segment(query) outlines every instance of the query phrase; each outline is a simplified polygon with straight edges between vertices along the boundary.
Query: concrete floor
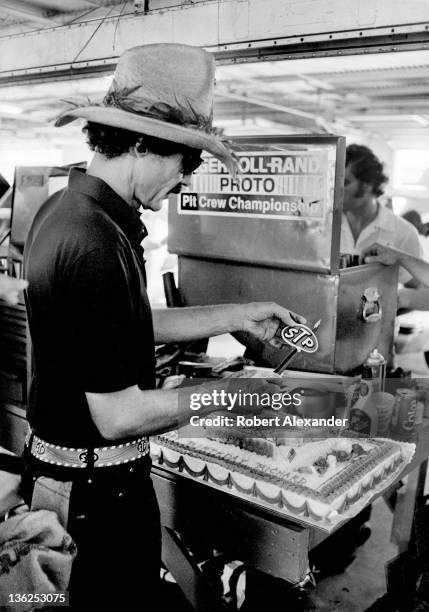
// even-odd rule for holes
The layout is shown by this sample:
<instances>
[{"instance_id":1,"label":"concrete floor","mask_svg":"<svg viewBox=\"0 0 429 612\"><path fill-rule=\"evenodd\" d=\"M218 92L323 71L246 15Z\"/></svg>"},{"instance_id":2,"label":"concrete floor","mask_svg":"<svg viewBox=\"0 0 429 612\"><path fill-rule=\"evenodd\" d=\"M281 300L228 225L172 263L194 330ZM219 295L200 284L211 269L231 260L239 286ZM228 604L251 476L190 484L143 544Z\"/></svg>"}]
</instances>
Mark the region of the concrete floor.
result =
<instances>
[{"instance_id":1,"label":"concrete floor","mask_svg":"<svg viewBox=\"0 0 429 612\"><path fill-rule=\"evenodd\" d=\"M371 536L367 542L356 550L355 560L342 573L326 577L317 582L316 587L307 587L306 604L296 604L286 591L281 597L275 595L268 586L266 595L266 612L282 611L289 612L365 612L375 601L386 593L385 564L397 555L397 547L389 541L392 523L392 514L383 499L378 499L373 505L370 523L372 530ZM174 609L178 612L192 612L176 584L165 585L163 609ZM259 611L259 603L253 602L253 596L243 604L243 610ZM283 608L278 607L281 598L284 604ZM334 547L330 554L335 555ZM272 596L268 594L271 590Z\"/></svg>"},{"instance_id":2,"label":"concrete floor","mask_svg":"<svg viewBox=\"0 0 429 612\"><path fill-rule=\"evenodd\" d=\"M279 585L264 585L265 595L261 598L266 602L265 612L283 611L288 612L365 612L375 601L386 593L386 582L385 571L386 563L397 555L397 547L390 542L392 523L392 514L383 499L379 499L373 504L370 522L372 533L367 542L356 550L354 561L341 573L326 577L318 581L315 587L307 587L305 601L298 604L288 591L275 593ZM178 612L191 612L191 607L186 603L180 590L175 584L165 585L163 609L174 609ZM260 598L256 596L257 602L251 594L243 605L243 610L254 612L260 610ZM335 547L328 553L335 556ZM284 608L278 608L281 600L284 604ZM255 596L254 589L249 590Z\"/></svg>"},{"instance_id":3,"label":"concrete floor","mask_svg":"<svg viewBox=\"0 0 429 612\"><path fill-rule=\"evenodd\" d=\"M309 603L305 609L321 612L363 612L386 592L385 564L397 555L397 547L389 541L392 524L392 514L383 499L378 499L373 505L370 523L372 531L370 538L366 543L357 549L355 559L346 569L343 573L322 579L313 590L309 592ZM331 552L335 556L335 548Z\"/></svg>"}]
</instances>

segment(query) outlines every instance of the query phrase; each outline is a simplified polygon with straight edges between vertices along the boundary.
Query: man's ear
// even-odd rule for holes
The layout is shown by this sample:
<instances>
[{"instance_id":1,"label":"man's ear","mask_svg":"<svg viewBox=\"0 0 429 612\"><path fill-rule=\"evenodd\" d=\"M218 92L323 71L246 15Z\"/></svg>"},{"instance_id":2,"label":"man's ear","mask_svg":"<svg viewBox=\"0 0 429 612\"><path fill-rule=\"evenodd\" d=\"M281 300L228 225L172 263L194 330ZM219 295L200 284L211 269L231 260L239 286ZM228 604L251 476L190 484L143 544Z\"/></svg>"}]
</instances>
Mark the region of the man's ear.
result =
<instances>
[{"instance_id":1,"label":"man's ear","mask_svg":"<svg viewBox=\"0 0 429 612\"><path fill-rule=\"evenodd\" d=\"M359 180L359 184L355 197L360 198L367 196L370 196L372 193L372 187L373 186L368 183Z\"/></svg>"},{"instance_id":2,"label":"man's ear","mask_svg":"<svg viewBox=\"0 0 429 612\"><path fill-rule=\"evenodd\" d=\"M375 198L377 197L375 193L374 192L374 186L368 183L364 183L365 187L365 195L375 197Z\"/></svg>"}]
</instances>

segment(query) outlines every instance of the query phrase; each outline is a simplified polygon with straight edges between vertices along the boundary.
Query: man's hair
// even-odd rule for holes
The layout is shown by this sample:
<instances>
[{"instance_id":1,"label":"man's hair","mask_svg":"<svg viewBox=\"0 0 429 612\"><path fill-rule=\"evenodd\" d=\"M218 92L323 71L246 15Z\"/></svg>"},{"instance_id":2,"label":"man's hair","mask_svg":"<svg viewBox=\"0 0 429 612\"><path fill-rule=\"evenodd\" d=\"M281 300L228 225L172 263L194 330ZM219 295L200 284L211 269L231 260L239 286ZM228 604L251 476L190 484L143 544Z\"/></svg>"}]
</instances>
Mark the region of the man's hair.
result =
<instances>
[{"instance_id":1,"label":"man's hair","mask_svg":"<svg viewBox=\"0 0 429 612\"><path fill-rule=\"evenodd\" d=\"M87 143L91 150L98 152L108 158L113 158L118 157L125 153L129 152L129 149L137 145L137 149L141 152L146 151L162 156L169 156L178 153L191 152L196 150L171 141L162 139L120 128L105 125L93 122L88 122L83 129L87 137Z\"/></svg>"},{"instance_id":2,"label":"man's hair","mask_svg":"<svg viewBox=\"0 0 429 612\"><path fill-rule=\"evenodd\" d=\"M388 177L383 172L383 165L380 161L368 147L361 145L352 144L347 147L346 152L346 166L351 165L353 174L359 181L371 185L373 194L377 197L384 193L382 186L388 181Z\"/></svg>"}]
</instances>

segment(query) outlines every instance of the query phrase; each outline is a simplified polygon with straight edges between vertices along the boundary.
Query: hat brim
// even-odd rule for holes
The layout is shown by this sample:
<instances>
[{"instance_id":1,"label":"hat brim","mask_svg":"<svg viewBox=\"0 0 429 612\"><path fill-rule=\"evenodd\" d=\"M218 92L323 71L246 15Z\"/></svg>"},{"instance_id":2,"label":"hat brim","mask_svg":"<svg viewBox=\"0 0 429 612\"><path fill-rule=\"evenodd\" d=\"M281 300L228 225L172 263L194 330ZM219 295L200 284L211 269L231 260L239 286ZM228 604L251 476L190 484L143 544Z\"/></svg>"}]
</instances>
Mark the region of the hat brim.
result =
<instances>
[{"instance_id":1,"label":"hat brim","mask_svg":"<svg viewBox=\"0 0 429 612\"><path fill-rule=\"evenodd\" d=\"M55 121L56 127L61 127L75 120L80 118L93 122L120 128L167 140L194 148L206 150L222 162L234 177L236 173L236 161L231 153L218 137L198 129L170 123L123 110L119 108L104 106L83 106L64 111Z\"/></svg>"}]
</instances>

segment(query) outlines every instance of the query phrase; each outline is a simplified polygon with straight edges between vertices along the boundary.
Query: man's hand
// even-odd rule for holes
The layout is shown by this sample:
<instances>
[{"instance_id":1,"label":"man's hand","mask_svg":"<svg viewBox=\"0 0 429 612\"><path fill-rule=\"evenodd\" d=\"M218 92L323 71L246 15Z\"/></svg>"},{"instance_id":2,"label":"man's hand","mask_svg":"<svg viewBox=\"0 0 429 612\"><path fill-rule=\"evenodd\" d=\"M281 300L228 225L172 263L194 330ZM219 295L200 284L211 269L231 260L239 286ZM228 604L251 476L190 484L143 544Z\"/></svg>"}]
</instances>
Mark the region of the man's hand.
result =
<instances>
[{"instance_id":1,"label":"man's hand","mask_svg":"<svg viewBox=\"0 0 429 612\"><path fill-rule=\"evenodd\" d=\"M365 263L372 263L377 262L386 265L392 265L396 263L402 263L407 256L407 253L388 244L375 243L366 249L365 250L362 255L364 258Z\"/></svg>"},{"instance_id":2,"label":"man's hand","mask_svg":"<svg viewBox=\"0 0 429 612\"><path fill-rule=\"evenodd\" d=\"M28 286L28 282L24 280L20 279L12 278L5 275L0 275L0 298L5 299L8 303L13 304L18 303L19 291L23 290Z\"/></svg>"},{"instance_id":3,"label":"man's hand","mask_svg":"<svg viewBox=\"0 0 429 612\"><path fill-rule=\"evenodd\" d=\"M429 288L429 262L394 247L389 244L384 244L376 243L363 252L365 263L379 262L385 265L399 264L409 272L413 278L406 284L411 287L411 282L416 289L420 283ZM425 290L424 309L427 310L427 292Z\"/></svg>"},{"instance_id":4,"label":"man's hand","mask_svg":"<svg viewBox=\"0 0 429 612\"><path fill-rule=\"evenodd\" d=\"M243 305L236 305L237 310L235 314L237 318L238 324L237 331L242 331L250 333L256 338L269 343L278 348L284 345L282 342L274 338L276 332L280 325L293 325L297 323L306 324L306 319L302 316L297 314L275 303L256 302Z\"/></svg>"}]
</instances>

